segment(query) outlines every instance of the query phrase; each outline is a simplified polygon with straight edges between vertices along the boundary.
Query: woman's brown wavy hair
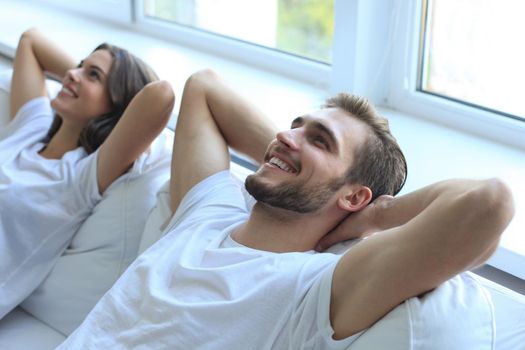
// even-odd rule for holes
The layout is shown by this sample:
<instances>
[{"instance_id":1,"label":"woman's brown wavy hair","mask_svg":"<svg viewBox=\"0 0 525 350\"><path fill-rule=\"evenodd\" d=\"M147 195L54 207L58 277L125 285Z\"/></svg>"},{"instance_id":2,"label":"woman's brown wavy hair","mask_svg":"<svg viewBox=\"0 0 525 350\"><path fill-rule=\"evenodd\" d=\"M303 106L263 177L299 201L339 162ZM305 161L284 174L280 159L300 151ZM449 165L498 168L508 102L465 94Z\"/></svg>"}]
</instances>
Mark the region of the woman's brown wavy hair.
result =
<instances>
[{"instance_id":1,"label":"woman's brown wavy hair","mask_svg":"<svg viewBox=\"0 0 525 350\"><path fill-rule=\"evenodd\" d=\"M102 50L106 50L112 55L112 63L109 73L108 71L107 90L111 105L111 111L89 121L81 133L78 141L78 145L84 148L89 155L98 149L108 136L121 117L131 100L144 86L153 81L159 80L156 73L143 61L126 50L114 45L103 43L97 47L92 51ZM47 144L59 129L62 123L62 118L56 114L46 137L43 141Z\"/></svg>"}]
</instances>

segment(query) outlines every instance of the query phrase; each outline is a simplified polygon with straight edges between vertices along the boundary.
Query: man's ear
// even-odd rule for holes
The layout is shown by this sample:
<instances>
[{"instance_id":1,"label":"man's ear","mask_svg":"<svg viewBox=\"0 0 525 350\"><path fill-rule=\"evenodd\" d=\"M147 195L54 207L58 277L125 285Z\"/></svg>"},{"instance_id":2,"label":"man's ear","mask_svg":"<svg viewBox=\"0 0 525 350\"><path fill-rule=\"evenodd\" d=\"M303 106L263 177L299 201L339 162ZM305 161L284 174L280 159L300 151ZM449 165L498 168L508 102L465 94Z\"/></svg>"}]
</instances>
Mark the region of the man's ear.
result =
<instances>
[{"instance_id":1,"label":"man's ear","mask_svg":"<svg viewBox=\"0 0 525 350\"><path fill-rule=\"evenodd\" d=\"M338 207L343 210L350 212L355 212L359 211L367 206L370 202L372 198L372 192L369 187L363 186L355 186L352 191L343 196L338 199Z\"/></svg>"}]
</instances>

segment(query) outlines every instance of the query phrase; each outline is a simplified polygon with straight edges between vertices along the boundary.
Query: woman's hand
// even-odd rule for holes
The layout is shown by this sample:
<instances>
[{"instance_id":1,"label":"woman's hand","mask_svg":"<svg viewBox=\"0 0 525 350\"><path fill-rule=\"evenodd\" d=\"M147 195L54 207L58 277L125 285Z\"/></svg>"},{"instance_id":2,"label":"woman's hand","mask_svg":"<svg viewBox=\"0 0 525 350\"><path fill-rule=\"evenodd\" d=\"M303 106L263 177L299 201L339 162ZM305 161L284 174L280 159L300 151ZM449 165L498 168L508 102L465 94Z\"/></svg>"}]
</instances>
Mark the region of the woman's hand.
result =
<instances>
[{"instance_id":1,"label":"woman's hand","mask_svg":"<svg viewBox=\"0 0 525 350\"><path fill-rule=\"evenodd\" d=\"M348 240L361 238L369 236L383 229L380 218L381 210L385 208L394 198L393 196L385 195L379 197L359 212L355 212L350 214L343 220L331 231L320 240L316 248L317 251L322 251L337 243Z\"/></svg>"}]
</instances>

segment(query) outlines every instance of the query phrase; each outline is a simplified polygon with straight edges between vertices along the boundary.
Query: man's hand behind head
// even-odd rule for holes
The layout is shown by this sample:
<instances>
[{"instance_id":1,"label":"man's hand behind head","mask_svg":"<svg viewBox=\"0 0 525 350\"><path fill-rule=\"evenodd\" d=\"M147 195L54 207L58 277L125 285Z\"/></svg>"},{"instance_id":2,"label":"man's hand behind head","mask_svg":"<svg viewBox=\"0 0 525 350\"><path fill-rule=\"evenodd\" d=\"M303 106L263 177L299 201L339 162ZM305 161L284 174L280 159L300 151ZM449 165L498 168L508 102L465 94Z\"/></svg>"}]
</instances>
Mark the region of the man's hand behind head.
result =
<instances>
[{"instance_id":1,"label":"man's hand behind head","mask_svg":"<svg viewBox=\"0 0 525 350\"><path fill-rule=\"evenodd\" d=\"M385 208L394 198L394 197L387 195L382 195L363 209L357 212L354 212L350 214L337 225L333 230L328 233L321 239L316 247L316 251L323 251L335 244L348 240L361 238L369 236L382 229L379 218L381 209Z\"/></svg>"}]
</instances>

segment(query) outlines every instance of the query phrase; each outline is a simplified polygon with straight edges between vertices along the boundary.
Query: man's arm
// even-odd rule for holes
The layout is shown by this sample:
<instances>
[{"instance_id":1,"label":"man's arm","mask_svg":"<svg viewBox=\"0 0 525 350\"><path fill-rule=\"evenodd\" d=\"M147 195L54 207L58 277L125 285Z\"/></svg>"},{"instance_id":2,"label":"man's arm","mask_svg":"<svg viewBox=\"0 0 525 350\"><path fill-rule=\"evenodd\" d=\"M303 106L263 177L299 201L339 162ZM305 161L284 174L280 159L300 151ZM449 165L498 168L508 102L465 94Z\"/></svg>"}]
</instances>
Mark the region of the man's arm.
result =
<instances>
[{"instance_id":1,"label":"man's arm","mask_svg":"<svg viewBox=\"0 0 525 350\"><path fill-rule=\"evenodd\" d=\"M228 169L230 160L228 145L258 161L262 161L267 147L276 134L276 128L259 110L232 90L212 70L203 70L192 75L185 84L176 130L171 169L170 191L171 197L171 208L174 213L184 195L196 184L202 180L222 170Z\"/></svg>"},{"instance_id":2,"label":"man's arm","mask_svg":"<svg viewBox=\"0 0 525 350\"><path fill-rule=\"evenodd\" d=\"M441 182L389 201L378 210L375 220L391 228L369 238L355 246L342 257L334 272L331 297L330 316L336 339L347 337L369 327L400 303L407 299L429 291L456 274L479 265L493 253L497 246L501 234L512 218L514 211L512 196L508 188L498 179L480 181L452 180Z\"/></svg>"}]
</instances>

